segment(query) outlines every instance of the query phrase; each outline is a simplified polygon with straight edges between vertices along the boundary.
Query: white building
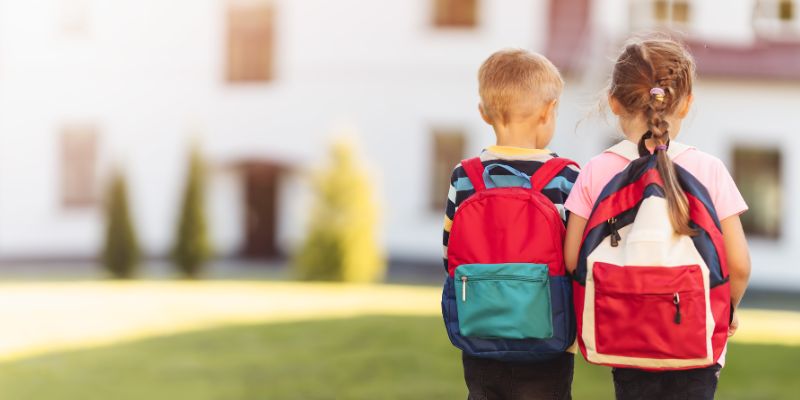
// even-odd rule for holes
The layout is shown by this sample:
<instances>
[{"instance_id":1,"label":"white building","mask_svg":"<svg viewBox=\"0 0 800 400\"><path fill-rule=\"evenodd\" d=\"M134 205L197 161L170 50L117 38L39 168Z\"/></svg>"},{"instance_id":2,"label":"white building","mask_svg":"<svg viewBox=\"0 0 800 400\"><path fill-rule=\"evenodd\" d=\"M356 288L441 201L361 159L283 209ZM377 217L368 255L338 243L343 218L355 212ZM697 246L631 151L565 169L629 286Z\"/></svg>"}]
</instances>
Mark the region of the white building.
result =
<instances>
[{"instance_id":1,"label":"white building","mask_svg":"<svg viewBox=\"0 0 800 400\"><path fill-rule=\"evenodd\" d=\"M143 247L153 256L165 255L171 243L182 184L188 143L197 135L215 168L210 189L210 213L216 248L222 256L265 255L291 246L303 232L308 196L300 174L279 172L284 166L295 171L319 165L333 134L343 131L357 132L364 160L376 177L383 214L385 244L392 257L436 264L441 251L440 233L446 181L453 163L492 142L494 136L477 115L476 69L491 52L503 47L525 47L546 53L564 70L567 83L554 150L583 163L607 144L615 127L591 116L616 50L630 31L668 26L686 33L701 68L695 110L682 139L720 157L745 180L760 182L749 190L758 204L752 238L755 283L793 287L800 284L800 271L786 261L800 257L800 216L788 207L797 190L798 159L789 156L800 144L792 134L800 119L795 110L800 109L800 12L793 2L742 0L717 1L539 0L114 0L0 0L0 260L84 258L96 255L103 228L98 200L104 179L115 162L123 164L130 180L132 206Z\"/></svg>"}]
</instances>

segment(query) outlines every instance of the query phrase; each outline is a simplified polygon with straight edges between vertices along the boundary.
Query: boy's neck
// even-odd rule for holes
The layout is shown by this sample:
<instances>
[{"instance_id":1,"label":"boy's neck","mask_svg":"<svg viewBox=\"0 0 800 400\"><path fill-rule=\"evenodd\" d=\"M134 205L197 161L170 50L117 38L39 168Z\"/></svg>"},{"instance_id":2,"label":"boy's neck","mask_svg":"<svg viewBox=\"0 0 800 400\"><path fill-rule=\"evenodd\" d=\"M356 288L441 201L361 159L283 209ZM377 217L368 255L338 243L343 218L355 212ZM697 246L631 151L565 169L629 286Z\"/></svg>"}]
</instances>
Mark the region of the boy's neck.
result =
<instances>
[{"instance_id":1,"label":"boy's neck","mask_svg":"<svg viewBox=\"0 0 800 400\"><path fill-rule=\"evenodd\" d=\"M526 148L531 149L542 149L546 147L549 141L542 140L543 135L535 129L525 126L493 126L496 136L496 145L500 146Z\"/></svg>"}]
</instances>

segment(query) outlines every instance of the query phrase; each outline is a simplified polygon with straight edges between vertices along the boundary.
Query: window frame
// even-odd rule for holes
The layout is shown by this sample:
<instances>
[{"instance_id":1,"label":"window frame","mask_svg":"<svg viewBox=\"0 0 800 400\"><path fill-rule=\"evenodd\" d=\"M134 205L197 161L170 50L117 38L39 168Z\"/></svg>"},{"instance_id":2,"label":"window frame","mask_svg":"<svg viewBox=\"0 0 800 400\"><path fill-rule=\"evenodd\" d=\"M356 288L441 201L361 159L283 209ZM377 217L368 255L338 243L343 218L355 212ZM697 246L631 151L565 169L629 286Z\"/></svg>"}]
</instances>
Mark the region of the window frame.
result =
<instances>
[{"instance_id":1,"label":"window frame","mask_svg":"<svg viewBox=\"0 0 800 400\"><path fill-rule=\"evenodd\" d=\"M435 127L429 130L430 134L431 151L430 149L431 162L429 199L428 204L430 210L437 212L443 212L446 204L453 168L466 157L466 153L468 136L466 129L456 126L448 127ZM455 140L460 150L442 150L441 146L447 145L446 141Z\"/></svg>"},{"instance_id":2,"label":"window frame","mask_svg":"<svg viewBox=\"0 0 800 400\"><path fill-rule=\"evenodd\" d=\"M91 208L97 206L100 198L98 177L99 167L99 148L100 132L96 126L89 124L67 124L60 129L58 142L59 150L59 202L62 209L69 210Z\"/></svg>"},{"instance_id":3,"label":"window frame","mask_svg":"<svg viewBox=\"0 0 800 400\"><path fill-rule=\"evenodd\" d=\"M267 83L275 79L276 61L276 12L274 3L268 0L252 1L242 1L228 0L226 14L225 67L225 79L228 84L248 84Z\"/></svg>"},{"instance_id":4,"label":"window frame","mask_svg":"<svg viewBox=\"0 0 800 400\"><path fill-rule=\"evenodd\" d=\"M749 208L747 212L740 217L746 236L757 237L772 240L780 240L785 233L785 225L781 217L785 201L785 179L784 164L785 156L781 146L775 145L758 145L746 143L732 145L730 152L733 179ZM753 222L764 220L763 216L770 214L759 207L763 206L773 210L773 215L768 222L761 224ZM765 200L764 196L774 196L774 198ZM765 170L771 177L763 177ZM773 190L767 187L774 184ZM770 170L774 170L774 174L770 174Z\"/></svg>"},{"instance_id":5,"label":"window frame","mask_svg":"<svg viewBox=\"0 0 800 400\"><path fill-rule=\"evenodd\" d=\"M432 26L437 29L476 29L480 24L481 0L431 0L431 7L432 16L431 21ZM466 11L450 9L443 13L443 9L458 7L460 4L465 7L470 7ZM460 15L461 12L465 12L465 15Z\"/></svg>"},{"instance_id":6,"label":"window frame","mask_svg":"<svg viewBox=\"0 0 800 400\"><path fill-rule=\"evenodd\" d=\"M752 25L756 34L761 37L767 37L774 40L785 41L785 40L796 41L800 34L800 0L757 0L754 7L752 17ZM786 10L781 8L787 6ZM789 13L784 16L784 12Z\"/></svg>"},{"instance_id":7,"label":"window frame","mask_svg":"<svg viewBox=\"0 0 800 400\"><path fill-rule=\"evenodd\" d=\"M777 18L778 20L786 23L790 23L797 20L797 5L795 0L777 0ZM788 15L784 16L784 12L788 12ZM784 6L788 6L785 9Z\"/></svg>"},{"instance_id":8,"label":"window frame","mask_svg":"<svg viewBox=\"0 0 800 400\"><path fill-rule=\"evenodd\" d=\"M691 26L694 6L692 0L632 0L629 2L630 18L630 25L632 30L659 28L676 28L685 30ZM675 9L682 5L686 10L682 13L686 16L680 20L675 20ZM658 12L660 7L663 7L662 13Z\"/></svg>"}]
</instances>

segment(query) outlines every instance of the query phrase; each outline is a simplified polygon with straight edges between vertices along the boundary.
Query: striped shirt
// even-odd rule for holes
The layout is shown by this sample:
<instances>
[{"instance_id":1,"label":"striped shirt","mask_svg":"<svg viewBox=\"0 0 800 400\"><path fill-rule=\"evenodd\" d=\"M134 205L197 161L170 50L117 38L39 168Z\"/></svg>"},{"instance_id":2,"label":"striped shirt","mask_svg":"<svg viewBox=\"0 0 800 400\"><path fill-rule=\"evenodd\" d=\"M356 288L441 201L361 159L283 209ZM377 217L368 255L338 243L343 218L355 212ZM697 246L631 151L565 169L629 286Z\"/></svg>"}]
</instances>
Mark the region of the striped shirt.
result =
<instances>
[{"instance_id":1,"label":"striped shirt","mask_svg":"<svg viewBox=\"0 0 800 400\"><path fill-rule=\"evenodd\" d=\"M508 166L528 176L533 175L547 160L558 156L548 150L523 148L503 146L491 146L480 153L480 158L484 167L497 164ZM461 203L476 192L460 162L453 170L446 208L444 222L443 242L444 266L446 271L448 266L447 251L450 231L455 213ZM552 180L548 183L543 191L544 195L553 202L561 215L562 221L566 223L568 212L563 206L578 176L579 170L572 165L563 170ZM490 169L489 175L496 187L522 186L527 180L504 168L499 167Z\"/></svg>"}]
</instances>

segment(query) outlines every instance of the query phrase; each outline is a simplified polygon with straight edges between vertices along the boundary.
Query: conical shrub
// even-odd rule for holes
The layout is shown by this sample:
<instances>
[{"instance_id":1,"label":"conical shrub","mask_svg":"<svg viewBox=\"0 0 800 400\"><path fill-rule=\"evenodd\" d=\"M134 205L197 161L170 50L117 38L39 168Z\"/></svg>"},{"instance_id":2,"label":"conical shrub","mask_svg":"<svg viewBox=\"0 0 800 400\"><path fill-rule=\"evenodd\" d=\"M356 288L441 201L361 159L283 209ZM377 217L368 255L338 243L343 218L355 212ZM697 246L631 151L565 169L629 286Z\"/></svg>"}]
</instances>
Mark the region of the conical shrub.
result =
<instances>
[{"instance_id":1,"label":"conical shrub","mask_svg":"<svg viewBox=\"0 0 800 400\"><path fill-rule=\"evenodd\" d=\"M187 179L185 186L180 217L177 225L175 242L172 251L172 259L178 271L186 277L196 278L201 275L208 260L212 257L212 253L207 221L205 211L205 181L206 177L205 166L199 147L194 146L190 152Z\"/></svg>"},{"instance_id":2,"label":"conical shrub","mask_svg":"<svg viewBox=\"0 0 800 400\"><path fill-rule=\"evenodd\" d=\"M128 195L126 179L120 170L116 170L112 176L106 197L105 208L106 224L105 241L101 257L105 269L114 277L120 279L132 278L135 274L140 260L140 251L134 227L131 218L128 201Z\"/></svg>"}]
</instances>

